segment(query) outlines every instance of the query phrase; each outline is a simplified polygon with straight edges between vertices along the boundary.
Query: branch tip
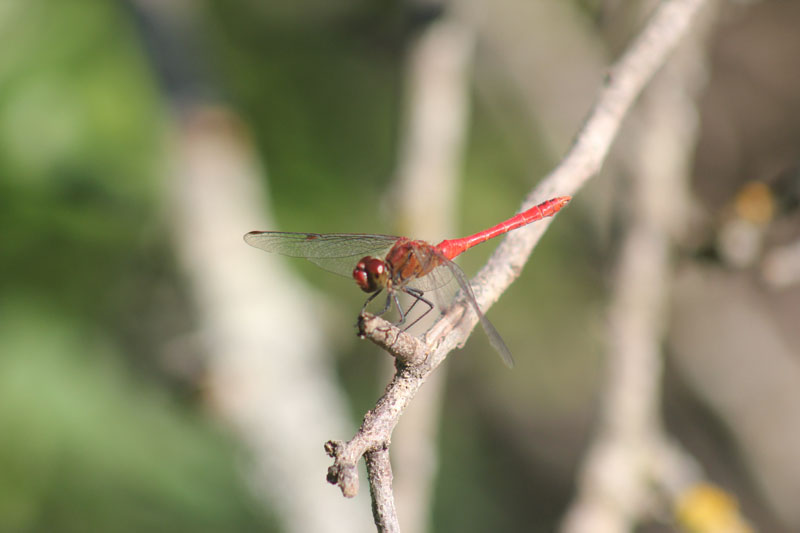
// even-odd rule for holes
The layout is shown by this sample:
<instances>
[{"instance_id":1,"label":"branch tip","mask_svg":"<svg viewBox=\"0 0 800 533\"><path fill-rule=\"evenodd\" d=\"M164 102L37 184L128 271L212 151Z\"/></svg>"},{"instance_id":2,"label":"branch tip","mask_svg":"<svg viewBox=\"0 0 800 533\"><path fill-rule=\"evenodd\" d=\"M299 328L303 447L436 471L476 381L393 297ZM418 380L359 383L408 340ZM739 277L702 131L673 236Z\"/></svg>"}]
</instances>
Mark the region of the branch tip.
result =
<instances>
[{"instance_id":1,"label":"branch tip","mask_svg":"<svg viewBox=\"0 0 800 533\"><path fill-rule=\"evenodd\" d=\"M329 483L335 485L339 486L344 496L351 499L357 495L359 488L359 483L357 467L357 462L360 456L354 461L349 461L345 458L347 445L341 441L331 441L326 442L325 447L326 454L330 457L334 458L334 464L329 467L326 478Z\"/></svg>"},{"instance_id":2,"label":"branch tip","mask_svg":"<svg viewBox=\"0 0 800 533\"><path fill-rule=\"evenodd\" d=\"M359 338L367 338L391 354L399 365L408 367L422 364L427 360L428 348L422 341L380 317L362 311L359 316L357 325Z\"/></svg>"}]
</instances>

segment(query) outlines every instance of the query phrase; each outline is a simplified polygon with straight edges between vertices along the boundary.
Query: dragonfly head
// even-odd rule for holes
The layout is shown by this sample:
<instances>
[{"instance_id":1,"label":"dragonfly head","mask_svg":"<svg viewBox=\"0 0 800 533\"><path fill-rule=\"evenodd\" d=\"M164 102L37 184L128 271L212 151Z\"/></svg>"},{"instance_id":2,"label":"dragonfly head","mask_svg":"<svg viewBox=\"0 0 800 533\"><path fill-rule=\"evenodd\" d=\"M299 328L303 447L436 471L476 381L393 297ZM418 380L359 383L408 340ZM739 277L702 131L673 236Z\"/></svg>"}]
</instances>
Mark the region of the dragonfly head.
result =
<instances>
[{"instance_id":1,"label":"dragonfly head","mask_svg":"<svg viewBox=\"0 0 800 533\"><path fill-rule=\"evenodd\" d=\"M386 287L389 277L389 270L386 264L383 260L368 256L366 256L359 261L353 271L353 277L359 287L365 292L371 293L377 291Z\"/></svg>"}]
</instances>

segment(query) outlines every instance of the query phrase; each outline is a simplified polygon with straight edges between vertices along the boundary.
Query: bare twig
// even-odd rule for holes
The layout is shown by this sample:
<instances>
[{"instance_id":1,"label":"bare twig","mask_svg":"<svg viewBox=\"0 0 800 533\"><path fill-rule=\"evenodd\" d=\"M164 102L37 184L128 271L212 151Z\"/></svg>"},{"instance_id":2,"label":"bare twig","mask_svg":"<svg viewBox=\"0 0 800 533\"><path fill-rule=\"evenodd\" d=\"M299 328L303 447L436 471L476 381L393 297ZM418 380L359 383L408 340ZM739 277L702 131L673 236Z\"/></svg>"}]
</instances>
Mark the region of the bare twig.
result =
<instances>
[{"instance_id":1,"label":"bare twig","mask_svg":"<svg viewBox=\"0 0 800 533\"><path fill-rule=\"evenodd\" d=\"M328 455L334 458L334 463L328 470L328 481L339 486L344 496L353 497L358 493L358 483L357 464L361 456L368 452L387 448L390 442L391 434L404 410L424 382L424 378L432 371L432 367L427 364L423 366L400 366L382 397L378 401L375 407L366 414L361 427L354 437L346 443L339 441L330 441L324 446Z\"/></svg>"},{"instance_id":2,"label":"bare twig","mask_svg":"<svg viewBox=\"0 0 800 533\"><path fill-rule=\"evenodd\" d=\"M423 342L396 327L380 317L363 312L359 317L358 326L359 334L362 338L368 337L379 346L395 357L398 366L411 366L418 365L424 361L427 348Z\"/></svg>"},{"instance_id":3,"label":"bare twig","mask_svg":"<svg viewBox=\"0 0 800 533\"><path fill-rule=\"evenodd\" d=\"M399 523L396 518L397 514L394 503L394 497L392 487L392 471L388 447L366 452L365 457L369 479L373 513L374 518L378 531L382 533L400 533Z\"/></svg>"},{"instance_id":4,"label":"bare twig","mask_svg":"<svg viewBox=\"0 0 800 533\"><path fill-rule=\"evenodd\" d=\"M642 33L612 69L586 122L564 160L525 200L523 208L552 196L572 193L598 171L627 111L644 86L686 32L690 21L707 0L672 0L661 3ZM424 346L427 356L414 357L425 363L400 367L374 409L368 412L360 429L350 442L328 442L327 451L334 459L334 464L329 471L329 481L338 484L346 496L352 496L357 489L356 463L365 452L387 449L392 431L404 410L430 374L452 349L464 343L478 319L460 300L426 333ZM513 281L518 275L536 243L549 225L549 219L527 228L511 233L498 248L473 283L476 297L482 308L487 309ZM375 334L364 332L367 337L378 342Z\"/></svg>"}]
</instances>

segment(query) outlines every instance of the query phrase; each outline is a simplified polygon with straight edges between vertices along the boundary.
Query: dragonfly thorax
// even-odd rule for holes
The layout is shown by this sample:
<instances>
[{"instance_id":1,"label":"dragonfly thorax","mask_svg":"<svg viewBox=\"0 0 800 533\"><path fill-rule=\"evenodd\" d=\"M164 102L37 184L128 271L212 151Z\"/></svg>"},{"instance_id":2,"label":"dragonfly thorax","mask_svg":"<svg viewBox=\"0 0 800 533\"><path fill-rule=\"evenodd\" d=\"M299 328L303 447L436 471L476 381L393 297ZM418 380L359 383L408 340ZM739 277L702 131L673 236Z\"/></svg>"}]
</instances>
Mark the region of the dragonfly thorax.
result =
<instances>
[{"instance_id":1,"label":"dragonfly thorax","mask_svg":"<svg viewBox=\"0 0 800 533\"><path fill-rule=\"evenodd\" d=\"M358 286L365 292L371 293L382 289L386 287L390 278L389 268L383 260L369 256L366 256L359 261L353 271L352 275Z\"/></svg>"}]
</instances>

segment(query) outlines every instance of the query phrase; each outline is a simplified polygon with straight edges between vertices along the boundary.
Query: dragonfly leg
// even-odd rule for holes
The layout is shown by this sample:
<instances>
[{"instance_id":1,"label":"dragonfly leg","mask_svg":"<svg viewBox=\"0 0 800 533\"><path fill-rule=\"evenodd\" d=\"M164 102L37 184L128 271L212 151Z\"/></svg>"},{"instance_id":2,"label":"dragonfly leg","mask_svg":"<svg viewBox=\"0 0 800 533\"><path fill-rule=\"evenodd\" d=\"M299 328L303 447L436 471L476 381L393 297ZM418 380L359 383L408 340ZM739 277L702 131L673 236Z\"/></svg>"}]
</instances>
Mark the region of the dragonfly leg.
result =
<instances>
[{"instance_id":1,"label":"dragonfly leg","mask_svg":"<svg viewBox=\"0 0 800 533\"><path fill-rule=\"evenodd\" d=\"M370 295L367 299L362 307L362 314L371 301L375 299L375 298L383 291L379 289ZM375 316L379 316L383 314L389 309L389 302L387 298L387 303L384 309Z\"/></svg>"},{"instance_id":2,"label":"dragonfly leg","mask_svg":"<svg viewBox=\"0 0 800 533\"><path fill-rule=\"evenodd\" d=\"M431 307L433 305L422 297L422 292L415 289L402 290L415 297L415 301L409 309L404 311L397 296L397 292L393 290L388 291L384 308L380 311L375 313L375 316L380 316L386 313L391 307L393 301L400 315L400 320L395 325L401 325L405 323L407 315L418 301L422 300ZM362 313L366 309L370 302L376 298L382 291L378 290L369 296L362 307ZM423 316L431 310L429 309L421 316Z\"/></svg>"},{"instance_id":3,"label":"dragonfly leg","mask_svg":"<svg viewBox=\"0 0 800 533\"><path fill-rule=\"evenodd\" d=\"M393 292L389 292L388 294L387 292L386 302L384 307L380 312L376 313L376 316L380 316L384 314L389 310L391 306ZM396 300L396 295L395 298Z\"/></svg>"},{"instance_id":4,"label":"dragonfly leg","mask_svg":"<svg viewBox=\"0 0 800 533\"><path fill-rule=\"evenodd\" d=\"M404 315L401 310L402 321L396 325L401 325L405 321L405 317L414 307L420 301L426 304L429 307L423 313L410 324L403 329L408 330L423 318L434 308L434 304L424 297L424 292L418 289L408 287L404 287L399 290L401 290L415 299L414 303L406 310Z\"/></svg>"},{"instance_id":5,"label":"dragonfly leg","mask_svg":"<svg viewBox=\"0 0 800 533\"><path fill-rule=\"evenodd\" d=\"M417 303L421 301L420 297L421 293L418 295L413 293L409 293L414 299L413 303L409 306L410 307L404 311L407 315L411 313L411 312L417 304ZM415 289L410 289L413 290Z\"/></svg>"},{"instance_id":6,"label":"dragonfly leg","mask_svg":"<svg viewBox=\"0 0 800 533\"><path fill-rule=\"evenodd\" d=\"M391 296L400 315L400 320L394 325L398 326L404 324L406 320L407 312L404 312L402 307L397 296L397 291L391 291ZM387 309L389 305L389 299L387 296Z\"/></svg>"},{"instance_id":7,"label":"dragonfly leg","mask_svg":"<svg viewBox=\"0 0 800 533\"><path fill-rule=\"evenodd\" d=\"M384 308L373 315L377 316L381 316L385 314L391 307L392 301L394 300L401 314L402 320L403 322L405 318L397 300L397 297L394 291L388 291ZM362 307L362 314L372 300L374 300L383 290L378 290L370 295Z\"/></svg>"}]
</instances>

